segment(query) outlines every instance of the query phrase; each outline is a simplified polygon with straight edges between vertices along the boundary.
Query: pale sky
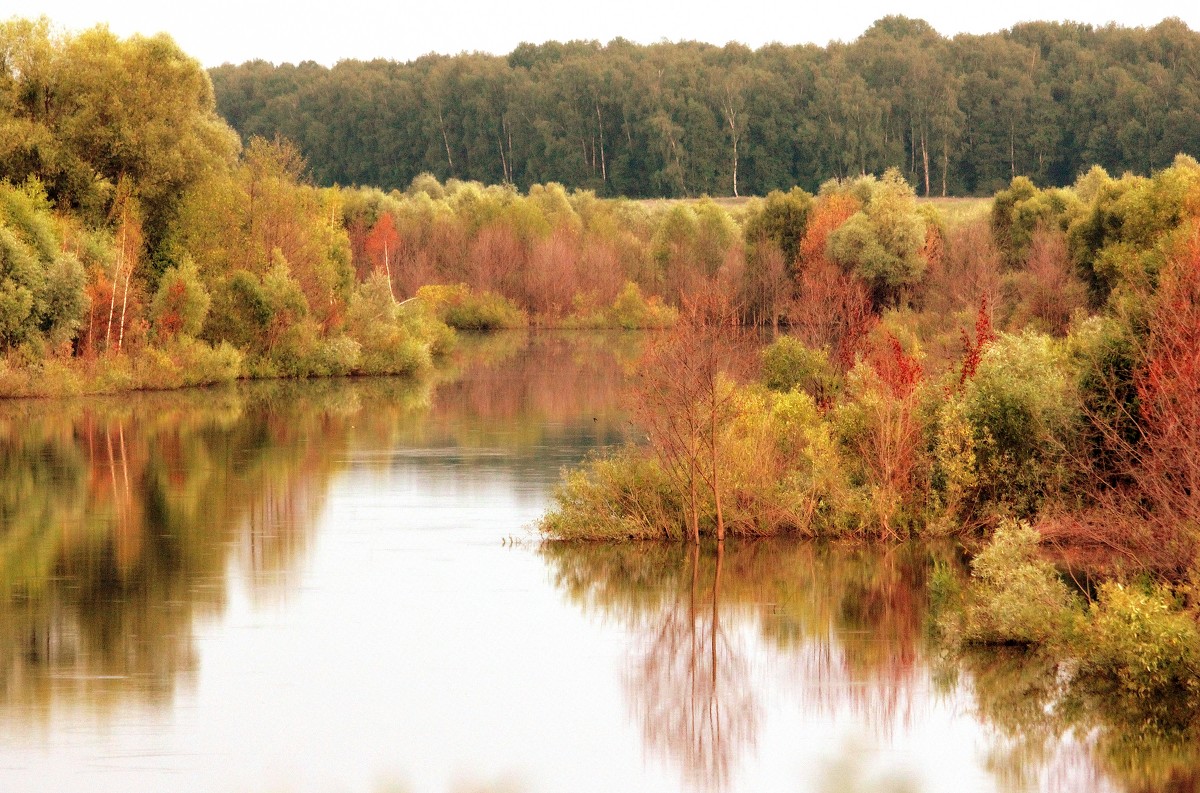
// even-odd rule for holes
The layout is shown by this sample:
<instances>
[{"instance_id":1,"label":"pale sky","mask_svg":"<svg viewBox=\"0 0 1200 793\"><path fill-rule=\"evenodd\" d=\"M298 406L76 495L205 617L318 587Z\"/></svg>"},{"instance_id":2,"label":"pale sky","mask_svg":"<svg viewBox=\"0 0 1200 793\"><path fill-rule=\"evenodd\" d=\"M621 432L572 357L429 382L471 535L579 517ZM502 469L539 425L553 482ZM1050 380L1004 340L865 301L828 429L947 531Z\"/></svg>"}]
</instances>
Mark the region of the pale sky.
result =
<instances>
[{"instance_id":1,"label":"pale sky","mask_svg":"<svg viewBox=\"0 0 1200 793\"><path fill-rule=\"evenodd\" d=\"M1010 0L986 3L973 0L935 3L904 0L799 3L794 0L761 0L747 4L694 0L669 3L658 0L460 0L454 3L405 0L357 0L353 2L214 0L198 3L138 0L105 3L87 0L0 0L0 17L45 15L63 29L80 30L105 21L117 35L168 33L205 67L260 58L277 63L311 60L328 65L347 58L408 60L429 52L452 53L467 51L507 53L522 41L593 39L605 42L620 36L642 44L662 40L739 41L755 47L774 41L788 44L854 40L876 19L892 13L925 19L944 35L993 32L1026 20L1069 20L1100 24L1112 21L1128 26L1150 26L1169 16L1182 18L1193 30L1200 30L1200 3L1195 0L1091 0Z\"/></svg>"}]
</instances>

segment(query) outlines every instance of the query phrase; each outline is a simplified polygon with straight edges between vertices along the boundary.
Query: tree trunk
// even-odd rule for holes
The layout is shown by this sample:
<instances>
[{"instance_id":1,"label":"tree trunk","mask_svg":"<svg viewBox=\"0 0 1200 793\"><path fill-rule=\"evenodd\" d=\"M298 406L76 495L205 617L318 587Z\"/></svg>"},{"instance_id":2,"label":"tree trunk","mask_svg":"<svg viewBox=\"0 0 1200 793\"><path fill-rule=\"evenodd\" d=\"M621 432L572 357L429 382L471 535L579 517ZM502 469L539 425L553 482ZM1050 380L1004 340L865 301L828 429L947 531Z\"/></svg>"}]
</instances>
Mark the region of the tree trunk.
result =
<instances>
[{"instance_id":1,"label":"tree trunk","mask_svg":"<svg viewBox=\"0 0 1200 793\"><path fill-rule=\"evenodd\" d=\"M927 137L924 128L921 134L921 149L923 166L924 178L925 197L928 198L930 194L930 173L929 158L927 144Z\"/></svg>"},{"instance_id":2,"label":"tree trunk","mask_svg":"<svg viewBox=\"0 0 1200 793\"><path fill-rule=\"evenodd\" d=\"M732 180L733 196L738 198L738 147L740 134L737 125L737 112L734 108L730 97L723 108L726 121L730 129L731 140L732 144Z\"/></svg>"},{"instance_id":3,"label":"tree trunk","mask_svg":"<svg viewBox=\"0 0 1200 793\"><path fill-rule=\"evenodd\" d=\"M443 140L448 162L448 166L452 176L454 172L454 167L450 148L446 131L442 112L440 106L438 109L438 115L439 125Z\"/></svg>"},{"instance_id":4,"label":"tree trunk","mask_svg":"<svg viewBox=\"0 0 1200 793\"><path fill-rule=\"evenodd\" d=\"M712 469L712 482L716 519L716 530L718 542L723 542L725 538L725 528L721 498L721 494L718 453L718 442L717 399L716 388L714 388L711 399L710 410L710 454Z\"/></svg>"},{"instance_id":5,"label":"tree trunk","mask_svg":"<svg viewBox=\"0 0 1200 793\"><path fill-rule=\"evenodd\" d=\"M127 302L131 268L126 268L126 272L122 306L122 311L120 321L120 328L117 351L122 350L123 341L123 337L125 326Z\"/></svg>"},{"instance_id":6,"label":"tree trunk","mask_svg":"<svg viewBox=\"0 0 1200 793\"><path fill-rule=\"evenodd\" d=\"M510 178L510 182L515 182L514 172L515 166L512 151L512 136L511 127L506 120L505 123L505 128L508 145L508 163Z\"/></svg>"},{"instance_id":7,"label":"tree trunk","mask_svg":"<svg viewBox=\"0 0 1200 793\"><path fill-rule=\"evenodd\" d=\"M105 342L106 353L111 347L111 327L114 316L115 306L115 294L123 265L123 261L125 252L125 242L127 230L125 214L123 211L122 224L122 230L120 246L117 253L116 266L114 270L110 300L110 309L107 326Z\"/></svg>"},{"instance_id":8,"label":"tree trunk","mask_svg":"<svg viewBox=\"0 0 1200 793\"><path fill-rule=\"evenodd\" d=\"M1017 174L1015 167L1015 124L1010 120L1010 165L1012 177L1014 180Z\"/></svg>"},{"instance_id":9,"label":"tree trunk","mask_svg":"<svg viewBox=\"0 0 1200 793\"><path fill-rule=\"evenodd\" d=\"M689 517L690 523L689 530L691 542L698 545L699 541L698 508L698 499L695 464L695 453L690 455L691 463L690 461L691 470L689 480L690 512Z\"/></svg>"},{"instance_id":10,"label":"tree trunk","mask_svg":"<svg viewBox=\"0 0 1200 793\"><path fill-rule=\"evenodd\" d=\"M507 161L505 156L503 139L501 136L498 140L498 145L500 158L500 162L502 167L502 176L506 184L511 182Z\"/></svg>"},{"instance_id":11,"label":"tree trunk","mask_svg":"<svg viewBox=\"0 0 1200 793\"><path fill-rule=\"evenodd\" d=\"M394 290L390 268L388 241L384 240L385 271L389 287L389 294L391 297L393 304L396 304L396 299L394 294Z\"/></svg>"},{"instance_id":12,"label":"tree trunk","mask_svg":"<svg viewBox=\"0 0 1200 793\"><path fill-rule=\"evenodd\" d=\"M606 163L604 143L604 133L603 122L601 112L598 104L596 104L596 108L599 130L600 152L600 157L602 180L605 184L607 180L606 169Z\"/></svg>"},{"instance_id":13,"label":"tree trunk","mask_svg":"<svg viewBox=\"0 0 1200 793\"><path fill-rule=\"evenodd\" d=\"M945 136L943 139L943 156L942 179L942 197L945 198L948 194L947 186L948 172L948 142Z\"/></svg>"}]
</instances>

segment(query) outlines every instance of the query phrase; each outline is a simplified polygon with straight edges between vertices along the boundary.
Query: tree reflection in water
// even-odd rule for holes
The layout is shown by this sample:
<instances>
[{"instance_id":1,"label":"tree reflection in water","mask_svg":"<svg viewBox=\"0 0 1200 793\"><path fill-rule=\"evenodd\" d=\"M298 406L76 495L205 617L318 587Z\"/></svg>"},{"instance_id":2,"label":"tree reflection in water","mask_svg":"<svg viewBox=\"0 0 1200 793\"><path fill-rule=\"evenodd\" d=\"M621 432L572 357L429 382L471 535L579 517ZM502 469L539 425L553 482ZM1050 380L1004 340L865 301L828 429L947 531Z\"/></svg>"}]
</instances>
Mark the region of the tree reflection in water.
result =
<instances>
[{"instance_id":1,"label":"tree reflection in water","mask_svg":"<svg viewBox=\"0 0 1200 793\"><path fill-rule=\"evenodd\" d=\"M74 402L10 402L0 406L0 650L0 705L13 716L40 719L55 702L82 703L103 710L130 697L151 704L167 703L197 669L194 624L224 609L230 568L245 572L252 601L277 598L293 586L293 572L303 558L332 476L340 470L362 398L389 406L372 414L381 424L428 405L428 394L409 383L378 381L386 393L310 388L284 382L240 389L131 396Z\"/></svg>"},{"instance_id":2,"label":"tree reflection in water","mask_svg":"<svg viewBox=\"0 0 1200 793\"><path fill-rule=\"evenodd\" d=\"M1195 706L1183 695L1162 699L1136 699L1113 688L1076 674L1078 662L1056 659L1039 652L1017 648L970 648L943 658L955 667L953 673L969 680L977 718L992 732L985 762L1003 791L1042 789L1061 791L1200 791L1200 733Z\"/></svg>"},{"instance_id":3,"label":"tree reflection in water","mask_svg":"<svg viewBox=\"0 0 1200 793\"><path fill-rule=\"evenodd\" d=\"M791 690L806 720L830 725L855 724L883 747L928 722L937 708L949 708L983 727L982 765L1003 791L1179 791L1200 789L1200 722L1194 702L1185 695L1160 701L1139 700L1073 674L1075 663L1010 648L953 648L932 628L927 580L935 562L962 571L962 561L956 549L916 544L869 548L771 540L728 544L723 554L666 544L615 545L544 543L540 550L558 587L585 610L620 620L633 634L634 647L624 683L648 749L675 764L692 788L725 788L754 748L764 720L764 704ZM821 782L831 789L861 789L875 780L836 774ZM903 776L890 778L894 789L912 789L917 783ZM784 678L771 682L760 673L769 664Z\"/></svg>"},{"instance_id":4,"label":"tree reflection in water","mask_svg":"<svg viewBox=\"0 0 1200 793\"><path fill-rule=\"evenodd\" d=\"M721 789L727 785L735 759L754 744L760 714L751 683L747 659L737 641L722 625L720 601L724 553L723 543L718 545L714 557L705 556L706 582L702 587L700 548L694 545L686 553L691 585L671 598L651 621L640 640L641 647L626 676L625 685L634 713L641 723L646 747L680 764L688 782L695 786Z\"/></svg>"},{"instance_id":5,"label":"tree reflection in water","mask_svg":"<svg viewBox=\"0 0 1200 793\"><path fill-rule=\"evenodd\" d=\"M834 719L847 711L882 734L906 725L912 714L912 702L925 696L926 578L934 550L927 546L841 547L782 540L729 543L715 550L652 544L613 546L545 543L540 551L551 567L557 585L582 606L622 620L633 629L635 649L624 681L648 748L677 765L692 788L727 788L740 760L755 748L767 693L759 689L754 666L769 648L775 649L797 684L801 706L823 719ZM764 646L751 646L755 632Z\"/></svg>"},{"instance_id":6,"label":"tree reflection in water","mask_svg":"<svg viewBox=\"0 0 1200 793\"><path fill-rule=\"evenodd\" d=\"M620 403L621 366L636 358L637 334L561 336L518 333L465 338L452 365L422 381L399 378L255 383L220 389L125 395L108 399L0 401L0 723L44 720L55 705L83 706L104 714L130 703L165 706L199 669L194 626L225 611L232 573L243 579L252 606L268 605L293 591L334 478L356 466L396 465L395 452L434 450L434 460L454 459L452 475L475 481L499 469L521 481L548 482L596 446L620 441L625 423Z\"/></svg>"}]
</instances>

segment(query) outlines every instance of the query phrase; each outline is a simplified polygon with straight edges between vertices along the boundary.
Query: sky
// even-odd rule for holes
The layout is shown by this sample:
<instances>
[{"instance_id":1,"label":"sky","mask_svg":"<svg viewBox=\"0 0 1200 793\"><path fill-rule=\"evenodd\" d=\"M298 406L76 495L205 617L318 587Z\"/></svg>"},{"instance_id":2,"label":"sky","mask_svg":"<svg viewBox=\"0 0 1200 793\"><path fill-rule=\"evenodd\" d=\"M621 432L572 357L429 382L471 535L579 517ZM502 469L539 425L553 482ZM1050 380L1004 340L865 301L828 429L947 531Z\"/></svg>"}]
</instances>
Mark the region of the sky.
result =
<instances>
[{"instance_id":1,"label":"sky","mask_svg":"<svg viewBox=\"0 0 1200 793\"><path fill-rule=\"evenodd\" d=\"M343 59L382 58L405 61L430 52L453 54L469 50L505 54L524 41L591 39L606 42L619 36L637 42L696 40L719 44L734 40L756 47L772 42L791 44L854 40L877 18L896 13L924 19L944 35L994 32L1027 20L1070 20L1100 25L1112 22L1128 26L1151 26L1169 16L1183 19L1193 30L1200 30L1200 3L1195 0L1122 0L1008 0L991 4L970 0L935 3L912 0L854 0L850 2L799 2L795 0L757 0L744 6L728 0L667 3L660 0L605 0L596 4L577 0L441 0L357 0L344 5L327 1L206 0L200 3L178 3L167 0L124 0L119 3L81 0L0 0L0 17L45 15L59 27L76 32L104 22L118 35L169 33L181 47L207 67L261 58L276 63L312 60L329 66Z\"/></svg>"}]
</instances>

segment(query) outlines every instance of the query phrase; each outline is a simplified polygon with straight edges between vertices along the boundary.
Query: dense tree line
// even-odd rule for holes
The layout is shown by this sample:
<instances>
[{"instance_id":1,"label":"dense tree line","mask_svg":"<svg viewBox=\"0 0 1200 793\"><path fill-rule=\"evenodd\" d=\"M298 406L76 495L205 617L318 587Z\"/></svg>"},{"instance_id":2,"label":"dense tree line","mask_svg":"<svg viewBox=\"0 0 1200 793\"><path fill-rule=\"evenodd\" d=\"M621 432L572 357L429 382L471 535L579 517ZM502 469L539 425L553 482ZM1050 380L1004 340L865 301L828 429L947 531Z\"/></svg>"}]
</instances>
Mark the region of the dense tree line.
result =
<instances>
[{"instance_id":1,"label":"dense tree line","mask_svg":"<svg viewBox=\"0 0 1200 793\"><path fill-rule=\"evenodd\" d=\"M41 394L176 386L251 376L300 376L362 372L393 373L419 370L451 340L450 330L416 306L402 312L382 278L356 280L338 192L309 184L304 162L290 143L252 138L243 148L235 132L217 115L211 81L201 66L166 36L119 38L102 26L77 34L58 34L45 19L0 21L0 395Z\"/></svg>"},{"instance_id":2,"label":"dense tree line","mask_svg":"<svg viewBox=\"0 0 1200 793\"><path fill-rule=\"evenodd\" d=\"M344 61L329 69L311 62L276 66L260 61L211 69L219 111L244 137L281 135L298 143L318 182L402 188L422 171L449 178L528 186L552 181L614 197L758 194L799 185L813 192L824 180L898 168L922 195L990 194L1022 175L1042 185L1067 185L1094 163L1110 171L1146 174L1169 165L1176 153L1200 154L1200 36L1175 18L1148 29L1032 22L996 34L943 37L923 21L887 16L850 44L788 46L773 44L754 51L735 43L720 47L694 42L637 45L626 41L523 44L505 57L482 54L429 55L407 63Z\"/></svg>"}]
</instances>

